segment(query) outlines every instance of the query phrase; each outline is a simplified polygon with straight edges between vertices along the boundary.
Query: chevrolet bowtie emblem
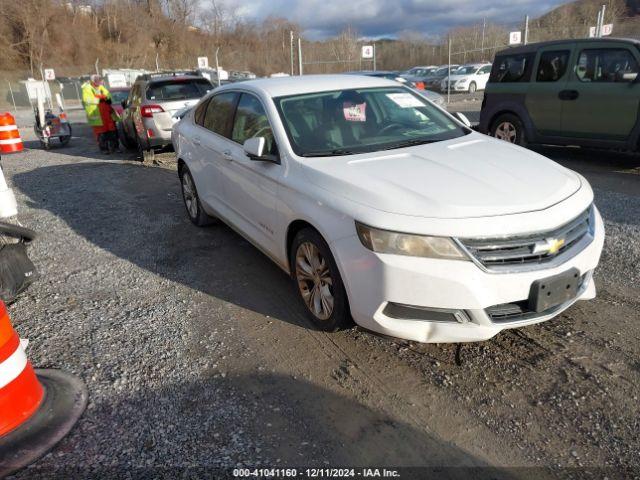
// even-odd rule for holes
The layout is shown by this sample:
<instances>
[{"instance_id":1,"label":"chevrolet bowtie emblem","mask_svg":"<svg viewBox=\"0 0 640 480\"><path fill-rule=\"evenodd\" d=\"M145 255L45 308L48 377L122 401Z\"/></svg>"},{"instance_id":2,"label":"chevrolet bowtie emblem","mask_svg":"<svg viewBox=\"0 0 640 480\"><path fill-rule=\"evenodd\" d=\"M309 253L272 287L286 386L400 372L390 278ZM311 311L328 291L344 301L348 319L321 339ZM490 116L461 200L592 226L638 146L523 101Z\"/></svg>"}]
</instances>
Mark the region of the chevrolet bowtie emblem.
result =
<instances>
[{"instance_id":1,"label":"chevrolet bowtie emblem","mask_svg":"<svg viewBox=\"0 0 640 480\"><path fill-rule=\"evenodd\" d=\"M552 255L558 252L562 247L566 243L564 238L559 239L557 238L547 238L542 241L536 242L534 245L533 253L535 254L542 253Z\"/></svg>"}]
</instances>

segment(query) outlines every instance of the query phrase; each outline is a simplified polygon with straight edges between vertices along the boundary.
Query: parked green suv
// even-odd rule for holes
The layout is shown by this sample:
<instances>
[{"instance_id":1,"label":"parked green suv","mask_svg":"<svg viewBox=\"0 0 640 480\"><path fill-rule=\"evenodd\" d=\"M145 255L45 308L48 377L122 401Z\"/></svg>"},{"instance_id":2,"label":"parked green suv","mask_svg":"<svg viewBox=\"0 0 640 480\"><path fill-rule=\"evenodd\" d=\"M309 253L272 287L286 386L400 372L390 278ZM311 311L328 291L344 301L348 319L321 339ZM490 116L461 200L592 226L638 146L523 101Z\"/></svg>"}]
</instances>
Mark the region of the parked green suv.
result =
<instances>
[{"instance_id":1,"label":"parked green suv","mask_svg":"<svg viewBox=\"0 0 640 480\"><path fill-rule=\"evenodd\" d=\"M530 143L612 148L640 151L640 78L638 74L640 61L640 41L623 39L605 39L599 38L545 42L507 49L497 53L483 99L479 127L479 131L522 146Z\"/></svg>"}]
</instances>

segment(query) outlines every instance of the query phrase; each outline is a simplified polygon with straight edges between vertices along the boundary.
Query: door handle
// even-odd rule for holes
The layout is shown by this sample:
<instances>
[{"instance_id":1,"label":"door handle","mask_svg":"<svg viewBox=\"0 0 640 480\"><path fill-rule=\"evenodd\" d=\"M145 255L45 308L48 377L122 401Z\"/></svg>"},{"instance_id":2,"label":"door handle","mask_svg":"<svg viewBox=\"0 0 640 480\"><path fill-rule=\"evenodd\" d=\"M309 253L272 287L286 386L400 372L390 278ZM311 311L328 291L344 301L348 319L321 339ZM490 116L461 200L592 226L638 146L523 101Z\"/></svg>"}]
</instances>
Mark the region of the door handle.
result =
<instances>
[{"instance_id":1,"label":"door handle","mask_svg":"<svg viewBox=\"0 0 640 480\"><path fill-rule=\"evenodd\" d=\"M223 157L225 160L232 161L233 159L233 158L232 154L230 150L226 150L222 152Z\"/></svg>"},{"instance_id":2,"label":"door handle","mask_svg":"<svg viewBox=\"0 0 640 480\"><path fill-rule=\"evenodd\" d=\"M194 137L193 139L193 143L196 145L200 146L201 145L201 141L199 137Z\"/></svg>"},{"instance_id":3,"label":"door handle","mask_svg":"<svg viewBox=\"0 0 640 480\"><path fill-rule=\"evenodd\" d=\"M561 100L576 100L579 96L579 92L576 90L563 90L559 92L558 97Z\"/></svg>"}]
</instances>

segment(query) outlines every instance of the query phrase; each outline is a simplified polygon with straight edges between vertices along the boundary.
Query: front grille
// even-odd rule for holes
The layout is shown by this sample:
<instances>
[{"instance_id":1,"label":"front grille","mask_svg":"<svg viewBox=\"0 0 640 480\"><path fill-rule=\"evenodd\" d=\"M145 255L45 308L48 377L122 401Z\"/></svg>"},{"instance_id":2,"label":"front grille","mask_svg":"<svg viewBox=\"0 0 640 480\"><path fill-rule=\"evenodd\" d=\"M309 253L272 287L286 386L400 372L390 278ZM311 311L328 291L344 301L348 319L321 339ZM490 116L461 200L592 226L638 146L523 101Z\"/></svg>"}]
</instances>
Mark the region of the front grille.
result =
<instances>
[{"instance_id":1,"label":"front grille","mask_svg":"<svg viewBox=\"0 0 640 480\"><path fill-rule=\"evenodd\" d=\"M575 219L556 229L531 235L494 238L470 239L459 239L459 241L476 261L487 269L493 271L516 270L544 266L556 260L565 260L576 254L589 244L593 238L593 205Z\"/></svg>"}]
</instances>

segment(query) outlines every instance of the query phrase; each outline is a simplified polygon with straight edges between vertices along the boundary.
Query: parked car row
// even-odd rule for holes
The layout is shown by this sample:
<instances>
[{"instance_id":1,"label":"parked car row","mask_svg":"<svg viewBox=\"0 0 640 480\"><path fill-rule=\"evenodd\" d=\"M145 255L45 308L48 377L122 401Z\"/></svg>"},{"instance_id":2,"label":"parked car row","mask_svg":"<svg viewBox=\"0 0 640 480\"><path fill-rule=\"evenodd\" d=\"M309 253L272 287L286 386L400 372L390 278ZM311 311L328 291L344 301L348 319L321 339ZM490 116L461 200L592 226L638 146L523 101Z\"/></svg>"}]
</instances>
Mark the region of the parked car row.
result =
<instances>
[{"instance_id":1,"label":"parked car row","mask_svg":"<svg viewBox=\"0 0 640 480\"><path fill-rule=\"evenodd\" d=\"M640 41L591 39L551 42L507 49L497 54L494 63L467 64L440 78L440 89L472 92L485 89L479 130L495 139L473 131L463 117L450 114L427 100L427 92L396 72L355 72L351 74L260 79L214 87L200 76L180 75L140 76L125 103L123 129L129 141L145 149L172 142L178 159L178 170L186 212L193 223L202 227L218 219L228 223L290 274L302 303L319 329L336 330L351 321L376 332L424 342L455 342L487 339L503 329L538 323L554 317L578 300L596 296L592 276L603 246L604 228L586 179L517 144L542 143L638 148ZM442 73L442 68L429 66L411 72L433 79Z\"/></svg>"}]
</instances>

